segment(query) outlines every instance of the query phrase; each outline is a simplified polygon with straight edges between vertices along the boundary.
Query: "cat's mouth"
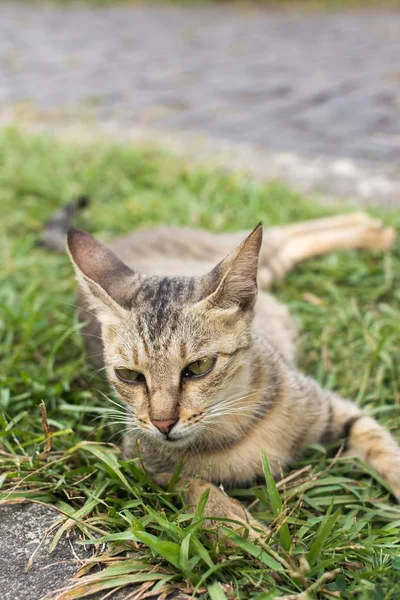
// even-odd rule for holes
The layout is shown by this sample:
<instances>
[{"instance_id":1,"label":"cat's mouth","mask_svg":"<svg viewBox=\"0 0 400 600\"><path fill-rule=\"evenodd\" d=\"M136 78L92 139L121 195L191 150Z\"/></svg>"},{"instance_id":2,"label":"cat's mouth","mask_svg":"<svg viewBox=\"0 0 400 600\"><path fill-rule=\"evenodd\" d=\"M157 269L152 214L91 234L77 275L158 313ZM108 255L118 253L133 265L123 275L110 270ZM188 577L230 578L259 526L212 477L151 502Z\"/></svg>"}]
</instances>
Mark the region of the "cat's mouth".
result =
<instances>
[{"instance_id":1,"label":"cat's mouth","mask_svg":"<svg viewBox=\"0 0 400 600\"><path fill-rule=\"evenodd\" d=\"M153 428L146 427L146 435L149 436L151 443L166 448L182 448L190 446L198 437L199 430L195 427L186 425L179 422L167 433L153 427Z\"/></svg>"}]
</instances>

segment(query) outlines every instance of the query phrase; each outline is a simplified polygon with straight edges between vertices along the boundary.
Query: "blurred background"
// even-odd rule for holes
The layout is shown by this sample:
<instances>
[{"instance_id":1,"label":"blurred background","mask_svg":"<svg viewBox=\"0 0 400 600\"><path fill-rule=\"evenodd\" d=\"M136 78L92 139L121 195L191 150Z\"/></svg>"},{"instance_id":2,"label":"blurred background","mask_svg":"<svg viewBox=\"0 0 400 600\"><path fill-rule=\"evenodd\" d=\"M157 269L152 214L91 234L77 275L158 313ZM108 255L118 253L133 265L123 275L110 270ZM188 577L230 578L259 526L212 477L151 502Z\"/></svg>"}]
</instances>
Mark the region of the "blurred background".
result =
<instances>
[{"instance_id":1,"label":"blurred background","mask_svg":"<svg viewBox=\"0 0 400 600\"><path fill-rule=\"evenodd\" d=\"M114 136L147 137L184 153L250 170L264 179L279 178L304 191L322 193L329 196L356 198L361 204L378 203L394 206L400 201L400 4L399 0L353 2L325 0L283 1L250 3L232 2L137 2L89 1L82 3L60 1L52 4L35 1L0 2L0 114L3 122L34 123L54 129L61 126L100 127Z\"/></svg>"}]
</instances>

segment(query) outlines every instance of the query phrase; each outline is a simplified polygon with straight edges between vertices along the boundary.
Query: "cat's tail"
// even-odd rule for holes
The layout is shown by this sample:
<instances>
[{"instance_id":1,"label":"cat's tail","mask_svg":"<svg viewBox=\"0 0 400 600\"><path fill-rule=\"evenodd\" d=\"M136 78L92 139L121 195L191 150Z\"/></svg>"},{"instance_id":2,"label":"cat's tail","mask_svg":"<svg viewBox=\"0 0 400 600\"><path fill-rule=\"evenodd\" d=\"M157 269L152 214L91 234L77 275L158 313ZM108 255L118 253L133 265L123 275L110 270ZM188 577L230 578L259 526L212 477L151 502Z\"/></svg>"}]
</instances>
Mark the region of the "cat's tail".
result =
<instances>
[{"instance_id":1,"label":"cat's tail","mask_svg":"<svg viewBox=\"0 0 400 600\"><path fill-rule=\"evenodd\" d=\"M68 203L54 213L50 219L45 225L39 241L40 245L44 246L54 251L64 253L66 248L66 238L68 230L73 226L74 220L76 215L87 207L90 203L89 197L82 195Z\"/></svg>"}]
</instances>

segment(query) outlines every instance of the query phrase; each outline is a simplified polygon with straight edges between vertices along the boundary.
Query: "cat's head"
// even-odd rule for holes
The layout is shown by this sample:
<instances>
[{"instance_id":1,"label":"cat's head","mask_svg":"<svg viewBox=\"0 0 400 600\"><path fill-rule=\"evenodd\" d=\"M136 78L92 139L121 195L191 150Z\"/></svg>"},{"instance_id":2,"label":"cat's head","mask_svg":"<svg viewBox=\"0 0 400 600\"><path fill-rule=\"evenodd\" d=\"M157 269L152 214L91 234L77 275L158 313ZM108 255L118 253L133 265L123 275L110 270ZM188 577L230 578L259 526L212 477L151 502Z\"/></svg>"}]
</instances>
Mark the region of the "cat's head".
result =
<instances>
[{"instance_id":1,"label":"cat's head","mask_svg":"<svg viewBox=\"0 0 400 600\"><path fill-rule=\"evenodd\" d=\"M251 339L251 324L257 292L257 273L259 253L262 240L262 228L260 224L243 243L209 273L201 277L166 278L146 275L134 271L124 264L108 249L87 233L74 229L68 234L68 248L80 285L101 325L107 378L133 414L133 426L139 434L155 443L172 448L182 448L205 443L209 433L213 440L235 435L235 421L241 418L242 398L248 393L250 373L246 360L250 353Z\"/></svg>"}]
</instances>

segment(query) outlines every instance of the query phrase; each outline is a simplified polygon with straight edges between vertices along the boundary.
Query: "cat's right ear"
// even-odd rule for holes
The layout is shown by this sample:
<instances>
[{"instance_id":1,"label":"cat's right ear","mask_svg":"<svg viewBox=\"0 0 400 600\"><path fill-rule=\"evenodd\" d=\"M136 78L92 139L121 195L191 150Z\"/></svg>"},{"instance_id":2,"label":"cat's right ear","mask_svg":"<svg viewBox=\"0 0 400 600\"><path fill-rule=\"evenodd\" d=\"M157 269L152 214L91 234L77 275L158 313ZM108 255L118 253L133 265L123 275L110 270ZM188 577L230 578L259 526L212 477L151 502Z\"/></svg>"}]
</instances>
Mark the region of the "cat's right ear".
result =
<instances>
[{"instance_id":1,"label":"cat's right ear","mask_svg":"<svg viewBox=\"0 0 400 600\"><path fill-rule=\"evenodd\" d=\"M263 233L261 222L243 242L210 272L201 279L204 297L202 301L210 308L230 311L233 315L238 309L244 313L252 310L255 303L258 289L257 282L258 265Z\"/></svg>"},{"instance_id":2,"label":"cat's right ear","mask_svg":"<svg viewBox=\"0 0 400 600\"><path fill-rule=\"evenodd\" d=\"M136 273L116 257L114 253L89 234L84 231L73 228L68 232L67 241L67 250L76 272L77 279L92 308L94 309L99 320L104 323L108 323L114 321L116 317L122 317L128 308L132 292L132 283Z\"/></svg>"}]
</instances>

